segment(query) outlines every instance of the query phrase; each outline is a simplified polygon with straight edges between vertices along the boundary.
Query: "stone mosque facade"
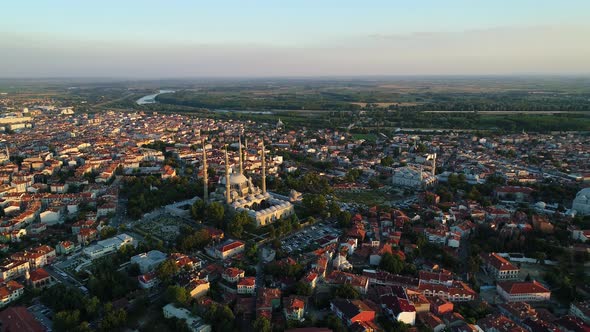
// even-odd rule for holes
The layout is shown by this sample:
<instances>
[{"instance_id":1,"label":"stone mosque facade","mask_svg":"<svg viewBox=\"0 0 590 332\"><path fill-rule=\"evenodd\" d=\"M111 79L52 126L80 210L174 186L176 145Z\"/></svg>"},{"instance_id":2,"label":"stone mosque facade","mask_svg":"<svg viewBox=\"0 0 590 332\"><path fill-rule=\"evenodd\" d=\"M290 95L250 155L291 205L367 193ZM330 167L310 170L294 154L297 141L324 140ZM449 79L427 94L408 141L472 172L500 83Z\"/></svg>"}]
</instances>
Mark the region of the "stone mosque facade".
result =
<instances>
[{"instance_id":1,"label":"stone mosque facade","mask_svg":"<svg viewBox=\"0 0 590 332\"><path fill-rule=\"evenodd\" d=\"M241 139L239 140L239 170L230 170L227 148L225 150L225 176L221 177L216 190L212 195L212 200L223 201L229 206L237 212L246 211L256 222L257 227L268 225L282 218L288 217L294 214L294 207L292 203L273 195L266 190L266 160L264 142L262 142L261 156L262 160L261 172L262 180L262 188L257 187L252 183L252 179L243 175L243 159ZM206 165L206 152L203 145L204 159L203 164ZM205 197L208 198L207 189ZM207 188L207 183L203 184Z\"/></svg>"}]
</instances>

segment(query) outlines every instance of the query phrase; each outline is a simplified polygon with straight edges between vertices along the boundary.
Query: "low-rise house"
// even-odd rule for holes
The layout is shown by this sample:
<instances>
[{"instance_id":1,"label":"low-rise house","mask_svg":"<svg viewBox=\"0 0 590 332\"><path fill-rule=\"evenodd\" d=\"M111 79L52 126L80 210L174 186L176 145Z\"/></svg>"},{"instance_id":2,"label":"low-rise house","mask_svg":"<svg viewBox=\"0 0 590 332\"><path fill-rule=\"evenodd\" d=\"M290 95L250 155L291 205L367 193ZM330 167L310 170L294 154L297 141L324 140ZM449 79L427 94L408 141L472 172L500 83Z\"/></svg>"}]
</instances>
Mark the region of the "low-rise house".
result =
<instances>
[{"instance_id":1,"label":"low-rise house","mask_svg":"<svg viewBox=\"0 0 590 332\"><path fill-rule=\"evenodd\" d=\"M420 313L418 316L419 321L425 326L432 331L436 332L440 332L446 328L446 326L442 320L441 319L430 312L426 312L424 313Z\"/></svg>"},{"instance_id":2,"label":"low-rise house","mask_svg":"<svg viewBox=\"0 0 590 332\"><path fill-rule=\"evenodd\" d=\"M575 316L568 315L561 317L553 322L561 331L566 332L585 332L590 331L590 325L586 323L582 320Z\"/></svg>"},{"instance_id":3,"label":"low-rise house","mask_svg":"<svg viewBox=\"0 0 590 332\"><path fill-rule=\"evenodd\" d=\"M349 327L358 322L370 322L374 321L375 317L375 311L370 308L367 304L360 300L339 299L335 299L331 301L331 311L345 323Z\"/></svg>"},{"instance_id":4,"label":"low-rise house","mask_svg":"<svg viewBox=\"0 0 590 332\"><path fill-rule=\"evenodd\" d=\"M36 289L42 289L50 287L54 282L53 278L46 270L42 268L37 268L39 269L31 270L28 274L27 278L27 283L32 287Z\"/></svg>"},{"instance_id":5,"label":"low-rise house","mask_svg":"<svg viewBox=\"0 0 590 332\"><path fill-rule=\"evenodd\" d=\"M158 285L160 281L157 277L155 272L151 272L138 276L138 282L141 288L146 289L148 289L154 287Z\"/></svg>"},{"instance_id":6,"label":"low-rise house","mask_svg":"<svg viewBox=\"0 0 590 332\"><path fill-rule=\"evenodd\" d=\"M30 263L30 268L35 269L46 265L50 263L55 259L56 255L56 250L46 245L42 245L22 252L18 252L10 256L13 261L26 261Z\"/></svg>"},{"instance_id":7,"label":"low-rise house","mask_svg":"<svg viewBox=\"0 0 590 332\"><path fill-rule=\"evenodd\" d=\"M56 247L56 253L62 255L67 255L71 253L75 250L75 246L73 242L69 241L60 241Z\"/></svg>"},{"instance_id":8,"label":"low-rise house","mask_svg":"<svg viewBox=\"0 0 590 332\"><path fill-rule=\"evenodd\" d=\"M305 298L298 296L293 295L283 299L283 312L287 320L293 320L302 321L304 318L306 307L306 302Z\"/></svg>"},{"instance_id":9,"label":"low-rise house","mask_svg":"<svg viewBox=\"0 0 590 332\"><path fill-rule=\"evenodd\" d=\"M494 314L483 318L478 321L477 323L480 328L487 332L527 332L526 330L505 316L500 314Z\"/></svg>"},{"instance_id":10,"label":"low-rise house","mask_svg":"<svg viewBox=\"0 0 590 332\"><path fill-rule=\"evenodd\" d=\"M224 260L239 254L243 252L245 248L245 246L243 242L236 240L229 240L221 244L213 247L208 247L206 250L209 255L215 258L222 259Z\"/></svg>"},{"instance_id":11,"label":"low-rise house","mask_svg":"<svg viewBox=\"0 0 590 332\"><path fill-rule=\"evenodd\" d=\"M232 267L227 267L222 274L222 278L227 281L231 283L235 283L239 281L240 279L245 277L245 271L238 268Z\"/></svg>"},{"instance_id":12,"label":"low-rise house","mask_svg":"<svg viewBox=\"0 0 590 332\"><path fill-rule=\"evenodd\" d=\"M83 228L78 231L78 232L76 236L79 244L86 245L95 240L98 238L98 231L94 228Z\"/></svg>"},{"instance_id":13,"label":"low-rise house","mask_svg":"<svg viewBox=\"0 0 590 332\"><path fill-rule=\"evenodd\" d=\"M206 295L210 288L210 284L209 281L202 279L192 279L187 286L187 288L192 298L199 298Z\"/></svg>"},{"instance_id":14,"label":"low-rise house","mask_svg":"<svg viewBox=\"0 0 590 332\"><path fill-rule=\"evenodd\" d=\"M17 261L9 259L0 264L0 278L4 280L8 280L23 276L30 270L30 265L28 261Z\"/></svg>"},{"instance_id":15,"label":"low-rise house","mask_svg":"<svg viewBox=\"0 0 590 332\"><path fill-rule=\"evenodd\" d=\"M254 277L247 277L240 279L237 284L237 293L240 294L254 294L255 289L256 285L256 278Z\"/></svg>"},{"instance_id":16,"label":"low-rise house","mask_svg":"<svg viewBox=\"0 0 590 332\"><path fill-rule=\"evenodd\" d=\"M452 302L444 300L443 298L439 297L432 297L428 300L430 300L430 311L434 314L438 316L441 316L445 314L453 312L454 308L454 306Z\"/></svg>"},{"instance_id":17,"label":"low-rise house","mask_svg":"<svg viewBox=\"0 0 590 332\"><path fill-rule=\"evenodd\" d=\"M272 311L280 307L281 303L281 290L277 288L259 288L256 299L256 311L258 316L263 316L271 320L272 315Z\"/></svg>"},{"instance_id":18,"label":"low-rise house","mask_svg":"<svg viewBox=\"0 0 590 332\"><path fill-rule=\"evenodd\" d=\"M486 255L482 255L482 259L484 262L484 268L488 273L492 277L497 280L503 280L518 279L519 275L520 269L511 263L506 259L496 253L490 253Z\"/></svg>"},{"instance_id":19,"label":"low-rise house","mask_svg":"<svg viewBox=\"0 0 590 332\"><path fill-rule=\"evenodd\" d=\"M24 293L24 286L14 280L10 280L5 282L0 283L0 307L3 307L16 300L21 297Z\"/></svg>"},{"instance_id":20,"label":"low-rise house","mask_svg":"<svg viewBox=\"0 0 590 332\"><path fill-rule=\"evenodd\" d=\"M302 280L306 283L310 285L312 290L314 290L315 289L317 285L318 275L314 270L311 270L304 276Z\"/></svg>"},{"instance_id":21,"label":"low-rise house","mask_svg":"<svg viewBox=\"0 0 590 332\"><path fill-rule=\"evenodd\" d=\"M425 283L419 285L418 290L423 294L428 297L441 297L446 300L454 302L458 302L471 301L477 297L477 293L466 284L464 282L454 281L452 286L448 286L440 284L429 284Z\"/></svg>"},{"instance_id":22,"label":"low-rise house","mask_svg":"<svg viewBox=\"0 0 590 332\"><path fill-rule=\"evenodd\" d=\"M408 299L414 306L417 314L423 312L429 312L431 307L430 301L423 294L407 289L406 288L406 292Z\"/></svg>"},{"instance_id":23,"label":"low-rise house","mask_svg":"<svg viewBox=\"0 0 590 332\"><path fill-rule=\"evenodd\" d=\"M413 325L415 324L416 314L416 310L413 304L412 304L407 300L394 295L383 295L380 299L383 312L391 319L398 322L402 322L406 324Z\"/></svg>"},{"instance_id":24,"label":"low-rise house","mask_svg":"<svg viewBox=\"0 0 590 332\"><path fill-rule=\"evenodd\" d=\"M366 294L368 290L369 281L369 277L354 274L340 271L333 271L330 275L325 278L328 283L340 285L348 284L350 285L362 294Z\"/></svg>"}]
</instances>

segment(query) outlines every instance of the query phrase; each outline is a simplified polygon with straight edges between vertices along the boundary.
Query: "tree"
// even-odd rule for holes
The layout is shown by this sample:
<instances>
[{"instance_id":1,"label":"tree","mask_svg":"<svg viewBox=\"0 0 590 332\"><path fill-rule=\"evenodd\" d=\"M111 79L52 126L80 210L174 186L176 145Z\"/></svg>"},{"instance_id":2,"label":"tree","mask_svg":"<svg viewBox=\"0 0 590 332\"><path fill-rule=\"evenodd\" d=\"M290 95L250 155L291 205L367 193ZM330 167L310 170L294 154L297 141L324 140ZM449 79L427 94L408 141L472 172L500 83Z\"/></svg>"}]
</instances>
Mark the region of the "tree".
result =
<instances>
[{"instance_id":1,"label":"tree","mask_svg":"<svg viewBox=\"0 0 590 332\"><path fill-rule=\"evenodd\" d=\"M105 305L105 314L102 320L99 325L99 329L102 331L109 331L118 330L126 324L127 318L127 314L124 309L120 309L114 310L111 305Z\"/></svg>"},{"instance_id":2,"label":"tree","mask_svg":"<svg viewBox=\"0 0 590 332\"><path fill-rule=\"evenodd\" d=\"M197 199L193 204L191 207L191 215L195 221L201 221L204 219L205 215L206 203L202 200Z\"/></svg>"},{"instance_id":3,"label":"tree","mask_svg":"<svg viewBox=\"0 0 590 332\"><path fill-rule=\"evenodd\" d=\"M75 329L79 325L80 321L80 314L79 310L74 310L70 311L61 311L56 314L53 320L53 326L56 331L71 331Z\"/></svg>"},{"instance_id":4,"label":"tree","mask_svg":"<svg viewBox=\"0 0 590 332\"><path fill-rule=\"evenodd\" d=\"M256 261L258 257L257 255L258 251L258 247L256 243L254 241L250 240L246 242L245 249L245 255L251 260Z\"/></svg>"},{"instance_id":5,"label":"tree","mask_svg":"<svg viewBox=\"0 0 590 332\"><path fill-rule=\"evenodd\" d=\"M93 318L97 317L100 309L100 300L95 296L89 299L85 299L84 303L84 307L86 314L89 318Z\"/></svg>"},{"instance_id":6,"label":"tree","mask_svg":"<svg viewBox=\"0 0 590 332\"><path fill-rule=\"evenodd\" d=\"M102 239L109 238L117 234L117 229L113 227L109 226L104 226L100 231L100 236Z\"/></svg>"},{"instance_id":7,"label":"tree","mask_svg":"<svg viewBox=\"0 0 590 332\"><path fill-rule=\"evenodd\" d=\"M387 156L381 159L381 165L387 167L393 165L394 161L393 157L389 156Z\"/></svg>"},{"instance_id":8,"label":"tree","mask_svg":"<svg viewBox=\"0 0 590 332\"><path fill-rule=\"evenodd\" d=\"M160 281L166 284L170 283L172 281L172 277L176 275L179 271L179 267L177 266L175 261L170 259L167 259L167 260L160 264L156 270L156 273Z\"/></svg>"},{"instance_id":9,"label":"tree","mask_svg":"<svg viewBox=\"0 0 590 332\"><path fill-rule=\"evenodd\" d=\"M269 321L267 318L263 316L259 316L253 323L253 329L254 331L263 332L270 332L271 330L271 326Z\"/></svg>"},{"instance_id":10,"label":"tree","mask_svg":"<svg viewBox=\"0 0 590 332\"><path fill-rule=\"evenodd\" d=\"M166 297L168 301L173 302L182 306L186 306L190 303L191 299L190 293L188 292L186 288L180 286L172 285L167 288L166 293Z\"/></svg>"},{"instance_id":11,"label":"tree","mask_svg":"<svg viewBox=\"0 0 590 332\"><path fill-rule=\"evenodd\" d=\"M319 214L325 211L327 205L327 201L324 195L318 194L306 194L302 200L302 204L308 214L313 215Z\"/></svg>"},{"instance_id":12,"label":"tree","mask_svg":"<svg viewBox=\"0 0 590 332\"><path fill-rule=\"evenodd\" d=\"M394 274L398 274L403 270L404 266L404 264L397 255L393 255L389 253L385 253L382 257L379 265L381 269Z\"/></svg>"},{"instance_id":13,"label":"tree","mask_svg":"<svg viewBox=\"0 0 590 332\"><path fill-rule=\"evenodd\" d=\"M312 293L312 288L310 284L302 281L298 281L295 285L295 294L303 296L310 296Z\"/></svg>"},{"instance_id":14,"label":"tree","mask_svg":"<svg viewBox=\"0 0 590 332\"><path fill-rule=\"evenodd\" d=\"M182 237L180 237L179 246L182 250L186 252L196 249L201 249L208 245L211 240L211 235L207 229L200 229L192 234ZM191 228L187 227L189 233Z\"/></svg>"},{"instance_id":15,"label":"tree","mask_svg":"<svg viewBox=\"0 0 590 332\"><path fill-rule=\"evenodd\" d=\"M241 237L245 227L247 227L253 223L253 219L250 217L246 211L242 211L235 214L232 219L228 226L227 231L234 236L239 238Z\"/></svg>"},{"instance_id":16,"label":"tree","mask_svg":"<svg viewBox=\"0 0 590 332\"><path fill-rule=\"evenodd\" d=\"M81 322L79 326L73 331L77 332L93 332L93 330L88 322L84 321L82 322Z\"/></svg>"},{"instance_id":17,"label":"tree","mask_svg":"<svg viewBox=\"0 0 590 332\"><path fill-rule=\"evenodd\" d=\"M360 293L353 287L349 284L344 284L339 287L336 290L334 296L349 299L359 299L360 297Z\"/></svg>"},{"instance_id":18,"label":"tree","mask_svg":"<svg viewBox=\"0 0 590 332\"><path fill-rule=\"evenodd\" d=\"M369 187L372 189L378 189L380 184L378 180L374 177L371 177L368 182Z\"/></svg>"},{"instance_id":19,"label":"tree","mask_svg":"<svg viewBox=\"0 0 590 332\"><path fill-rule=\"evenodd\" d=\"M340 213L338 217L338 224L340 228L346 228L350 227L352 218L352 216L349 211L344 211Z\"/></svg>"},{"instance_id":20,"label":"tree","mask_svg":"<svg viewBox=\"0 0 590 332\"><path fill-rule=\"evenodd\" d=\"M342 320L335 315L334 314L330 314L326 317L325 322L326 320L326 326L331 329L335 332L343 332L348 331L342 322Z\"/></svg>"},{"instance_id":21,"label":"tree","mask_svg":"<svg viewBox=\"0 0 590 332\"><path fill-rule=\"evenodd\" d=\"M207 219L213 222L216 226L220 227L223 221L224 216L225 212L224 208L222 204L218 202L214 202L210 204L209 204L206 209L206 213Z\"/></svg>"}]
</instances>

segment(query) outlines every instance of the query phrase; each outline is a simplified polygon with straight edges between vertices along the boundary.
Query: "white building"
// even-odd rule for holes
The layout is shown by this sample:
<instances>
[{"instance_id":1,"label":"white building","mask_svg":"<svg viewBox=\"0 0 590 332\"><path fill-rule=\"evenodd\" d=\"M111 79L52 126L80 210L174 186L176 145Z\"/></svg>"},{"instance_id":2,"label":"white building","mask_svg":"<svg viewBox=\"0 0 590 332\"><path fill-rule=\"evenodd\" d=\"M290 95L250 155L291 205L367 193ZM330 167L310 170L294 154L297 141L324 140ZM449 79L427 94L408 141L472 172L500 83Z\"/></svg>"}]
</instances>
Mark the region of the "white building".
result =
<instances>
[{"instance_id":1,"label":"white building","mask_svg":"<svg viewBox=\"0 0 590 332\"><path fill-rule=\"evenodd\" d=\"M171 303L163 307L163 313L164 317L168 319L174 317L185 321L189 329L193 332L211 332L211 326L206 324L205 323L202 318L194 315L188 310L184 308L178 308Z\"/></svg>"},{"instance_id":2,"label":"white building","mask_svg":"<svg viewBox=\"0 0 590 332\"><path fill-rule=\"evenodd\" d=\"M156 269L158 265L159 265L166 260L167 256L166 254L160 251L156 250L151 250L151 251L144 253L139 254L131 257L130 262L133 264L139 264L140 272L143 274L150 272Z\"/></svg>"},{"instance_id":3,"label":"white building","mask_svg":"<svg viewBox=\"0 0 590 332\"><path fill-rule=\"evenodd\" d=\"M53 225L60 223L59 224L63 223L63 221L61 218L61 214L59 210L47 210L45 211L40 213L40 221L50 226Z\"/></svg>"},{"instance_id":4,"label":"white building","mask_svg":"<svg viewBox=\"0 0 590 332\"><path fill-rule=\"evenodd\" d=\"M415 325L416 315L416 310L413 304L410 303L407 299L403 299L393 295L386 295L381 297L383 312L387 314L390 318L396 321L411 325Z\"/></svg>"},{"instance_id":5,"label":"white building","mask_svg":"<svg viewBox=\"0 0 590 332\"><path fill-rule=\"evenodd\" d=\"M435 175L431 172L425 172L421 167L413 166L406 166L404 167L400 167L395 169L392 177L392 181L393 185L401 186L406 187L417 189L430 186L436 183L437 179Z\"/></svg>"},{"instance_id":6,"label":"white building","mask_svg":"<svg viewBox=\"0 0 590 332\"><path fill-rule=\"evenodd\" d=\"M495 253L491 253L482 257L485 263L484 268L493 278L497 280L501 280L518 279L520 270L515 266L503 257Z\"/></svg>"},{"instance_id":7,"label":"white building","mask_svg":"<svg viewBox=\"0 0 590 332\"><path fill-rule=\"evenodd\" d=\"M580 191L577 194L574 200L573 199L572 209L576 211L578 214L583 215L590 215L590 188L585 188Z\"/></svg>"},{"instance_id":8,"label":"white building","mask_svg":"<svg viewBox=\"0 0 590 332\"><path fill-rule=\"evenodd\" d=\"M87 247L83 249L83 254L90 259L94 259L99 258L105 255L116 251L125 245L130 245L137 246L136 241L130 236L124 233L118 235L111 238L100 241L93 245Z\"/></svg>"}]
</instances>

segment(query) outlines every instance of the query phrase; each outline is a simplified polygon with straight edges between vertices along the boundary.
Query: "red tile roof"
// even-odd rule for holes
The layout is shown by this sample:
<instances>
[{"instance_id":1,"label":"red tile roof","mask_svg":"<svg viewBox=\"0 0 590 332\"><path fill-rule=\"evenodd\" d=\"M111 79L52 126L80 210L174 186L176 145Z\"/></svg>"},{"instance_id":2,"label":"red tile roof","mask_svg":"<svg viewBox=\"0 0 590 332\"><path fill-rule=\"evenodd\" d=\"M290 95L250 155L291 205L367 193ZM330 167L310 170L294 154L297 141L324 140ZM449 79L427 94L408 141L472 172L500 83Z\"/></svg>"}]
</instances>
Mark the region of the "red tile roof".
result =
<instances>
[{"instance_id":1,"label":"red tile roof","mask_svg":"<svg viewBox=\"0 0 590 332\"><path fill-rule=\"evenodd\" d=\"M2 327L2 331L36 332L42 332L47 331L34 317L25 307L20 306L18 307L11 307L6 309L0 313L0 320Z\"/></svg>"},{"instance_id":2,"label":"red tile roof","mask_svg":"<svg viewBox=\"0 0 590 332\"><path fill-rule=\"evenodd\" d=\"M498 286L505 290L508 294L521 294L542 293L547 293L551 291L545 287L540 283L536 281L531 282L498 282Z\"/></svg>"}]
</instances>

